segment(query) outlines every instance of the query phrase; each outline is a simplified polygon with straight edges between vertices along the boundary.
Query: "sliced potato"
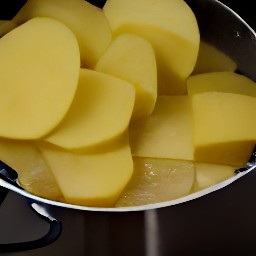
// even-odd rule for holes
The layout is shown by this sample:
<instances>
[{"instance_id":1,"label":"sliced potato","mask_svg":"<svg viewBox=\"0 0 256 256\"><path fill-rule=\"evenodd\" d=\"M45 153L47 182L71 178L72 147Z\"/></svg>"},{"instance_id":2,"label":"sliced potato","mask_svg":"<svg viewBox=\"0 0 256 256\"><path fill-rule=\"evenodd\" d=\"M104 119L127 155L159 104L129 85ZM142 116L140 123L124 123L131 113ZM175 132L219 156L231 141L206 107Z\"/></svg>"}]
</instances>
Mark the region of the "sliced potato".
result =
<instances>
[{"instance_id":1,"label":"sliced potato","mask_svg":"<svg viewBox=\"0 0 256 256\"><path fill-rule=\"evenodd\" d=\"M48 145L38 145L47 163L50 167L57 181L65 199L68 203L81 205L101 207L108 207L113 206L120 196L131 177L133 172L133 164L127 133L124 137L113 140L107 148L103 149L101 148L93 152L73 153L55 148Z\"/></svg>"},{"instance_id":2,"label":"sliced potato","mask_svg":"<svg viewBox=\"0 0 256 256\"><path fill-rule=\"evenodd\" d=\"M1 58L0 65L1 74L0 79L0 91L3 96L0 102L0 118L1 122L0 131L0 136L8 138L19 139L36 139L43 136L53 129L64 117L70 106L76 91L80 65L79 48L74 34L62 23L53 19L47 18L34 18L13 30L0 39L0 54Z\"/></svg>"},{"instance_id":3,"label":"sliced potato","mask_svg":"<svg viewBox=\"0 0 256 256\"><path fill-rule=\"evenodd\" d=\"M92 68L98 59L110 43L112 38L112 34L107 20L101 9L91 4L87 1L81 0L29 0L17 14L13 19L18 25L34 17L48 17L56 19L62 22L71 29L76 36L80 47L82 67Z\"/></svg>"},{"instance_id":4,"label":"sliced potato","mask_svg":"<svg viewBox=\"0 0 256 256\"><path fill-rule=\"evenodd\" d=\"M133 85L124 80L99 72L86 69L81 69L79 83L77 93L68 113L61 124L50 134L44 138L47 141L58 146L68 149L81 149L94 146L98 144L106 142L122 134L128 127L134 106L135 96L135 91Z\"/></svg>"},{"instance_id":5,"label":"sliced potato","mask_svg":"<svg viewBox=\"0 0 256 256\"><path fill-rule=\"evenodd\" d=\"M119 35L126 32L133 33L143 37L149 41L152 45L156 54L158 73L158 94L182 94L186 93L186 80L193 70L196 63L200 42L198 25L195 15L185 1L181 0L128 0L107 0L103 10L109 22L111 28L115 36Z\"/></svg>"},{"instance_id":6,"label":"sliced potato","mask_svg":"<svg viewBox=\"0 0 256 256\"><path fill-rule=\"evenodd\" d=\"M239 166L243 167L246 164L250 157L256 141L256 122L251 116L256 108L256 98L249 96L237 94L218 92L206 92L192 95L192 103L194 126L193 132L194 154L195 160L201 162L224 164L234 166Z\"/></svg>"},{"instance_id":7,"label":"sliced potato","mask_svg":"<svg viewBox=\"0 0 256 256\"><path fill-rule=\"evenodd\" d=\"M157 71L155 55L151 45L144 39L133 34L125 33L116 38L100 58L95 67L95 70L110 74L125 80L133 84L136 91L136 96L134 110L132 116L134 120L147 117L151 114L154 108L157 96Z\"/></svg>"},{"instance_id":8,"label":"sliced potato","mask_svg":"<svg viewBox=\"0 0 256 256\"><path fill-rule=\"evenodd\" d=\"M185 160L193 160L194 158L192 135L193 124L190 98L186 95L175 96L167 95L162 95L158 97L154 111L147 119L130 126L130 143L133 156L160 158L180 159Z\"/></svg>"},{"instance_id":9,"label":"sliced potato","mask_svg":"<svg viewBox=\"0 0 256 256\"><path fill-rule=\"evenodd\" d=\"M215 91L218 92L234 93L256 97L256 83L252 80L245 76L231 71L225 71L221 72L212 72L190 76L187 81L187 86L188 94L190 95L198 93Z\"/></svg>"},{"instance_id":10,"label":"sliced potato","mask_svg":"<svg viewBox=\"0 0 256 256\"><path fill-rule=\"evenodd\" d=\"M192 191L190 192L195 192L211 186L223 181L235 175L235 173L236 167L227 165L212 164L195 162L194 164L195 168L195 180Z\"/></svg>"}]
</instances>

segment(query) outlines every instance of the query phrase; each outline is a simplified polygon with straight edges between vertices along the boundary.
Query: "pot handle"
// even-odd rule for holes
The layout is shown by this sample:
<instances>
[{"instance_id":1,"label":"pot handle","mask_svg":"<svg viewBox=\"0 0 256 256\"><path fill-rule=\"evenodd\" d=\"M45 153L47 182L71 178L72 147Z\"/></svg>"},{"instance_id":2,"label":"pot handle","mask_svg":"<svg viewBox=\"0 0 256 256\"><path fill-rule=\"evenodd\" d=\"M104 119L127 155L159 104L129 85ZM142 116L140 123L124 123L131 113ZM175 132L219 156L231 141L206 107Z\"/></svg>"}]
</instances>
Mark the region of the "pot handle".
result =
<instances>
[{"instance_id":1,"label":"pot handle","mask_svg":"<svg viewBox=\"0 0 256 256\"><path fill-rule=\"evenodd\" d=\"M60 235L62 231L62 225L60 221L59 221L49 214L44 204L41 204L34 200L27 199L28 203L37 215L49 224L49 229L47 233L42 237L38 239L30 241L4 244L0 244L0 253L24 251L34 249L41 248L50 244L57 240ZM21 188L16 182L18 175L14 170L4 163L0 161L0 178L12 184ZM9 191L9 189L0 186L0 190L4 196L0 200L3 201ZM1 206L1 201L0 204Z\"/></svg>"}]
</instances>

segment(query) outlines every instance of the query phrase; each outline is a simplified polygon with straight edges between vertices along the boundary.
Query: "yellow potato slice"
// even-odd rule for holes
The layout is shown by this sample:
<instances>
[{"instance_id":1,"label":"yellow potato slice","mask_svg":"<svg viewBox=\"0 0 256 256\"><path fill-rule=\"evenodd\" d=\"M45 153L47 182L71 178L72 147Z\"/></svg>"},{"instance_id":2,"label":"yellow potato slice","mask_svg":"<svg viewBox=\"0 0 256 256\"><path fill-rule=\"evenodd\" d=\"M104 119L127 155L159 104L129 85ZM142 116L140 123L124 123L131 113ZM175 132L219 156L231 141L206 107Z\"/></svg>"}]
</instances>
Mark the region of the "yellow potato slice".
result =
<instances>
[{"instance_id":1,"label":"yellow potato slice","mask_svg":"<svg viewBox=\"0 0 256 256\"><path fill-rule=\"evenodd\" d=\"M167 158L189 160L193 160L194 156L193 148L192 135L193 124L192 121L192 114L190 100L189 96L185 95L176 96L166 95L162 95L157 98L156 106L150 117L135 124L130 126L130 143L133 156L160 158Z\"/></svg>"},{"instance_id":2,"label":"yellow potato slice","mask_svg":"<svg viewBox=\"0 0 256 256\"><path fill-rule=\"evenodd\" d=\"M206 92L192 95L192 103L194 126L193 132L194 154L195 160L202 162L224 164L234 166L239 166L243 167L249 159L255 144L256 138L256 123L252 115L256 108L256 98L249 96L237 94L218 92Z\"/></svg>"},{"instance_id":3,"label":"yellow potato slice","mask_svg":"<svg viewBox=\"0 0 256 256\"><path fill-rule=\"evenodd\" d=\"M144 118L152 113L155 105L157 94L157 70L154 52L151 45L144 39L135 35L126 33L119 36L113 41L109 47L100 58L95 67L95 70L110 74L125 80L134 85L136 92L136 97L133 115L134 120L141 118Z\"/></svg>"},{"instance_id":4,"label":"yellow potato slice","mask_svg":"<svg viewBox=\"0 0 256 256\"><path fill-rule=\"evenodd\" d=\"M198 74L211 72L224 71L233 71L233 72L237 69L237 65L236 62L223 52L219 50L215 47L208 43L202 40L201 39L200 43L198 56L196 64L192 74Z\"/></svg>"},{"instance_id":5,"label":"yellow potato slice","mask_svg":"<svg viewBox=\"0 0 256 256\"><path fill-rule=\"evenodd\" d=\"M123 207L144 205L149 204L172 200L185 196L189 194L193 184L195 176L194 167L193 163L188 161L179 161L164 159L155 159L134 157L134 174L128 186L116 204L116 207Z\"/></svg>"},{"instance_id":6,"label":"yellow potato slice","mask_svg":"<svg viewBox=\"0 0 256 256\"><path fill-rule=\"evenodd\" d=\"M50 131L62 120L69 108L74 96L77 87L77 83L79 75L79 50L76 38L70 30L62 23L53 19L47 18L34 18L13 30L0 39L0 54L1 58L0 65L1 74L0 79L0 91L3 96L0 102L0 118L1 122L0 131L0 136L16 139L35 139L41 137Z\"/></svg>"},{"instance_id":7,"label":"yellow potato slice","mask_svg":"<svg viewBox=\"0 0 256 256\"><path fill-rule=\"evenodd\" d=\"M193 75L188 78L187 82L187 86L188 94L192 95L198 93L214 91L219 92L223 92L241 94L256 97L256 83L252 80L245 76L231 71L224 71L222 72L212 72L201 74Z\"/></svg>"},{"instance_id":8,"label":"yellow potato slice","mask_svg":"<svg viewBox=\"0 0 256 256\"><path fill-rule=\"evenodd\" d=\"M86 1L82 0L29 0L17 14L13 19L15 21L20 24L34 17L48 17L56 19L62 22L70 28L76 36L80 47L81 59L83 67L92 68L98 59L110 43L112 39L112 33L102 9L95 6Z\"/></svg>"},{"instance_id":9,"label":"yellow potato slice","mask_svg":"<svg viewBox=\"0 0 256 256\"><path fill-rule=\"evenodd\" d=\"M124 80L99 72L86 69L81 69L79 83L77 93L69 111L63 121L45 140L61 147L68 149L80 149L93 146L97 144L103 143L118 136L126 130L129 124L133 110L135 98L135 91L133 85Z\"/></svg>"},{"instance_id":10,"label":"yellow potato slice","mask_svg":"<svg viewBox=\"0 0 256 256\"><path fill-rule=\"evenodd\" d=\"M128 0L107 0L103 8L103 10L109 22L111 28L115 36L127 32L133 33L143 37L151 43L155 51L157 61L158 73L158 90L159 94L182 94L186 93L186 80L193 70L196 63L199 47L200 40L199 35L199 31L195 15L185 1L181 0Z\"/></svg>"},{"instance_id":11,"label":"yellow potato slice","mask_svg":"<svg viewBox=\"0 0 256 256\"><path fill-rule=\"evenodd\" d=\"M214 164L204 163L195 162L194 164L195 168L195 180L192 191L190 192L195 192L211 186L223 181L235 175L235 170L237 169L233 166L225 165Z\"/></svg>"},{"instance_id":12,"label":"yellow potato slice","mask_svg":"<svg viewBox=\"0 0 256 256\"><path fill-rule=\"evenodd\" d=\"M33 142L27 141L10 140L4 139L0 139L0 159L12 168L18 173L18 180L21 186L26 190L38 196L44 197L52 200L63 201L63 198L55 179L51 171L45 161L41 153L37 149Z\"/></svg>"},{"instance_id":13,"label":"yellow potato slice","mask_svg":"<svg viewBox=\"0 0 256 256\"><path fill-rule=\"evenodd\" d=\"M114 140L105 149L99 148L92 152L88 153L73 153L44 145L39 146L40 149L44 156L47 163L50 167L57 181L65 199L69 203L81 205L101 207L112 207L120 196L131 177L133 172L133 162L128 141L128 136L125 132L125 136Z\"/></svg>"}]
</instances>

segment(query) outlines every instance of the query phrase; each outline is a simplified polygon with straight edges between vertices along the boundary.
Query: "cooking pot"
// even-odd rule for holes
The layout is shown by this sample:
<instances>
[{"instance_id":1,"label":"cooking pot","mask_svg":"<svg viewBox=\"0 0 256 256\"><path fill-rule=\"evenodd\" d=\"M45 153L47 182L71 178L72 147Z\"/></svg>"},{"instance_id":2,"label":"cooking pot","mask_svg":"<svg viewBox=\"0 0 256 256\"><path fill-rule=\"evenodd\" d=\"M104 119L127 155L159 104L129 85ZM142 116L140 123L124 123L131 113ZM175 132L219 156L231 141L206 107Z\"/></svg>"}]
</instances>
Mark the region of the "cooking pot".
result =
<instances>
[{"instance_id":1,"label":"cooking pot","mask_svg":"<svg viewBox=\"0 0 256 256\"><path fill-rule=\"evenodd\" d=\"M240 219L251 214L247 211L249 202L244 201L256 182L255 170L255 150L247 165L237 171L235 176L211 187L179 199L166 202L143 206L122 208L106 208L88 207L57 202L38 197L27 192L20 187L17 181L17 173L4 163L0 161L0 211L7 203L4 199L9 199L9 193L17 205L27 203L36 214L45 222L48 229L44 227L42 237L0 244L0 253L26 251L24 255L66 255L125 255L197 255L201 252L209 254L220 250L241 251L245 255L252 241L245 228L240 228L245 222ZM197 18L202 38L224 52L235 60L238 67L238 71L256 81L256 73L254 69L256 65L256 51L255 34L251 27L234 12L220 2L213 0L186 0L194 12ZM20 1L18 5L12 4L4 13L3 19L11 18L22 6ZM244 215L239 211L240 217L235 214L224 219L221 214L234 209L244 207ZM233 240L238 224L243 235L238 234L239 246ZM236 207L230 199L235 197L241 203ZM105 1L88 1L102 7ZM214 242L216 233L223 241ZM206 222L206 218L212 218L213 222ZM250 230L255 229L255 223ZM198 244L196 239L202 239ZM245 241L247 236L250 241ZM37 248L42 248L40 253ZM245 236L244 240L240 236Z\"/></svg>"}]
</instances>

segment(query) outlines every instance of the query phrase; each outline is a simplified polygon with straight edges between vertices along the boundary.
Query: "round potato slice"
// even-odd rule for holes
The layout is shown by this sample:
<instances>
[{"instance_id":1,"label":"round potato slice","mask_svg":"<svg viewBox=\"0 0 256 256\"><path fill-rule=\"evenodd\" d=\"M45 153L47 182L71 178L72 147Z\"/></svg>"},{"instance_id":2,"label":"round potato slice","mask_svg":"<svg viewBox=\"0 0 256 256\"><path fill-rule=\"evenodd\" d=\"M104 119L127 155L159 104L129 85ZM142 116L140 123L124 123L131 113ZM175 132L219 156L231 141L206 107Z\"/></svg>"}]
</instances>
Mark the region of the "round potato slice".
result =
<instances>
[{"instance_id":1,"label":"round potato slice","mask_svg":"<svg viewBox=\"0 0 256 256\"><path fill-rule=\"evenodd\" d=\"M1 95L0 108L0 118L1 122L0 131L0 136L8 138L19 139L36 139L46 134L50 131L62 120L70 106L76 91L79 74L80 63L79 48L76 38L70 30L62 23L53 19L47 18L34 18L13 30L0 39L0 91Z\"/></svg>"},{"instance_id":2,"label":"round potato slice","mask_svg":"<svg viewBox=\"0 0 256 256\"><path fill-rule=\"evenodd\" d=\"M131 33L140 36L149 41L153 48L155 53L157 64L158 94L164 95L169 94L174 95L186 93L186 80L193 70L196 63L199 48L200 38L199 30L196 18L193 12L186 2L181 0L128 0L107 0L104 6L103 10L108 20L114 36L115 37L124 33Z\"/></svg>"},{"instance_id":3,"label":"round potato slice","mask_svg":"<svg viewBox=\"0 0 256 256\"><path fill-rule=\"evenodd\" d=\"M47 136L44 139L49 142L60 147L70 150L78 150L87 148L107 142L117 137L125 131L128 127L134 106L135 96L135 90L132 84L116 77L92 70L81 68L80 75L76 96L65 118L57 128Z\"/></svg>"}]
</instances>

